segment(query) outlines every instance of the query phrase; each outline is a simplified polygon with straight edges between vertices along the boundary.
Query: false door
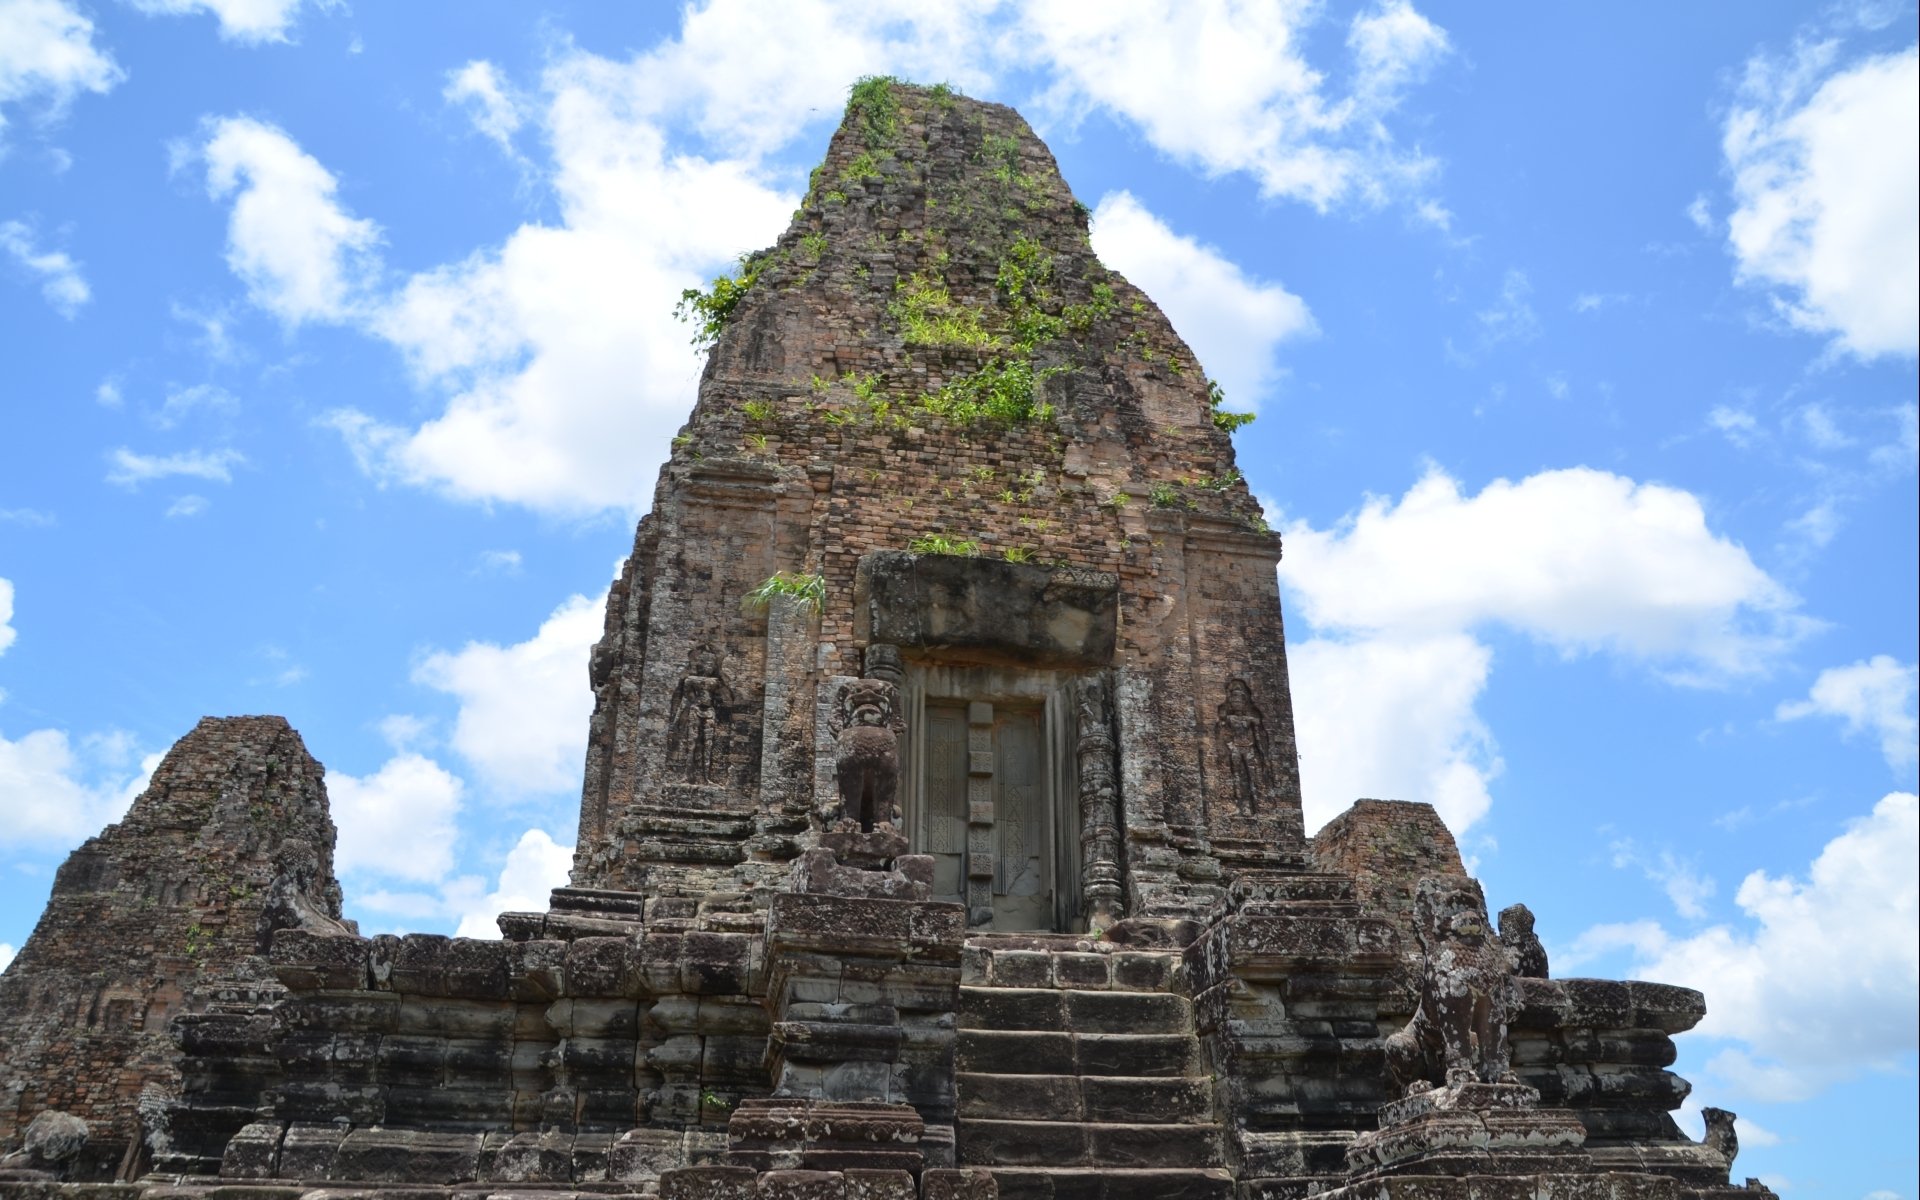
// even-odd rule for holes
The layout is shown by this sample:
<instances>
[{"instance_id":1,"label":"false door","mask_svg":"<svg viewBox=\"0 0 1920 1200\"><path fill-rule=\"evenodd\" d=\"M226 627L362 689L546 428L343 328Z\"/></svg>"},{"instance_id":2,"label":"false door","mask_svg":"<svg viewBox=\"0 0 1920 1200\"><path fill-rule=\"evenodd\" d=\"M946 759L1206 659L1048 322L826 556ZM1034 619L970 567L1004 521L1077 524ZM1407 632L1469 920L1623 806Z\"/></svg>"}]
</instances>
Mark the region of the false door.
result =
<instances>
[{"instance_id":1,"label":"false door","mask_svg":"<svg viewBox=\"0 0 1920 1200\"><path fill-rule=\"evenodd\" d=\"M1040 707L928 701L925 709L924 766L916 849L935 858L935 898L967 905L970 925L1005 930L1053 929L1056 908L1046 744Z\"/></svg>"}]
</instances>

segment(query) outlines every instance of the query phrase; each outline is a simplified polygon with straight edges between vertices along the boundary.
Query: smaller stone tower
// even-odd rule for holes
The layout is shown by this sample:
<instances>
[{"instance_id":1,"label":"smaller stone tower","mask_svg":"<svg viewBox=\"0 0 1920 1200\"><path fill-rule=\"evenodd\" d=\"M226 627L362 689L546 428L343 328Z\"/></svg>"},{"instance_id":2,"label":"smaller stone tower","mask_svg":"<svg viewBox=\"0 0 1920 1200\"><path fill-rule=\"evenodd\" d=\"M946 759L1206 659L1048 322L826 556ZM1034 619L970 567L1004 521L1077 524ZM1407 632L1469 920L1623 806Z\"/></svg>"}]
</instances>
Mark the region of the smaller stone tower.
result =
<instances>
[{"instance_id":1,"label":"smaller stone tower","mask_svg":"<svg viewBox=\"0 0 1920 1200\"><path fill-rule=\"evenodd\" d=\"M137 1150L140 1102L144 1089L177 1090L179 1052L167 1031L172 1016L204 1006L216 986L278 990L263 962L275 930L293 927L352 932L341 920L341 891L333 875L334 826L328 815L322 769L283 717L205 718L170 750L124 818L75 850L58 871L46 910L16 959L0 979L0 1147L16 1142L31 1118L50 1109L85 1119L91 1132L77 1175L96 1178L121 1172L121 1157Z\"/></svg>"}]
</instances>

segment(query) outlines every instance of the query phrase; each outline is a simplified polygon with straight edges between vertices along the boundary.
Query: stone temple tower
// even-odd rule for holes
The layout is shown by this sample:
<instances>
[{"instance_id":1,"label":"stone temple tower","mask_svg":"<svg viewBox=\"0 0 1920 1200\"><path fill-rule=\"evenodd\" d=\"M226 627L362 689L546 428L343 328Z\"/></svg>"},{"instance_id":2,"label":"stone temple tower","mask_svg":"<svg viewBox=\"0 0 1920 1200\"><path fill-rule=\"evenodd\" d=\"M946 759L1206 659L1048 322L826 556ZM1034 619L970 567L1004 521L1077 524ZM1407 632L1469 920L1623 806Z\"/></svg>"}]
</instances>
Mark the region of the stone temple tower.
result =
<instances>
[{"instance_id":1,"label":"stone temple tower","mask_svg":"<svg viewBox=\"0 0 1920 1200\"><path fill-rule=\"evenodd\" d=\"M912 850L936 858L936 897L965 903L971 927L1066 932L1128 915L1199 916L1235 883L1304 863L1298 771L1275 570L1281 547L1235 468L1231 426L1198 362L1150 298L1099 262L1088 241L1088 211L1066 187L1049 152L1013 110L915 89L870 85L858 94L788 231L696 308L715 340L698 396L613 595L591 669L596 698L573 884L556 903L600 913L638 896L671 901L762 889L781 876L835 797L815 776L837 679L879 673L898 683L902 699L901 808ZM749 599L769 579L810 584L812 595Z\"/></svg>"},{"instance_id":2,"label":"stone temple tower","mask_svg":"<svg viewBox=\"0 0 1920 1200\"><path fill-rule=\"evenodd\" d=\"M168 1031L134 1113L119 1069L80 1071L120 1106L81 1109L82 1091L41 1082L80 1057L54 1032L82 987L162 992L95 971L147 935L136 920L93 948L70 936L116 862L122 909L142 902L111 836L78 853L9 993L39 997L29 1084L9 1094L22 1151L0 1159L0 1200L88 1200L57 1181L151 1169L145 1200L386 1194L417 1200L615 1196L669 1200L1268 1200L1552 1196L1578 1200L1756 1200L1728 1184L1732 1139L1689 1140L1670 1116L1688 1095L1671 1040L1705 1015L1700 992L1652 983L1553 978L1525 905L1493 922L1431 806L1366 799L1305 838L1272 535L1234 466L1231 415L1157 307L1091 253L1086 219L1044 147L1012 110L879 79L862 82L788 232L685 306L712 350L696 403L610 599L590 670L595 697L574 873L545 912L501 915L502 940L358 933L334 921L317 764L291 757L311 853L274 856L235 897L175 887L175 924L218 916L253 940L193 971L195 1003L148 1007ZM59 1158L60 1104L126 1125L126 1154ZM189 739L221 762L261 758L202 730ZM257 891L304 903L236 908Z\"/></svg>"}]
</instances>

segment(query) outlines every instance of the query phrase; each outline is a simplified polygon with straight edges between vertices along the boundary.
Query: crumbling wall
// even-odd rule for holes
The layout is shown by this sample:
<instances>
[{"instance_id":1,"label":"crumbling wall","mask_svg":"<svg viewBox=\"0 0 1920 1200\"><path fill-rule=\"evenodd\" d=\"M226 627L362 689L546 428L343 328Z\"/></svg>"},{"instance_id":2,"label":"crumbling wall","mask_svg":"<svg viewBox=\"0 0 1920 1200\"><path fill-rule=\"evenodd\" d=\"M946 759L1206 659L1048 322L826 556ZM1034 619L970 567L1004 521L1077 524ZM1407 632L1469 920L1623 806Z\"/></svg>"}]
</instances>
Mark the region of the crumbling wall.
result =
<instances>
[{"instance_id":1,"label":"crumbling wall","mask_svg":"<svg viewBox=\"0 0 1920 1200\"><path fill-rule=\"evenodd\" d=\"M88 1121L92 1134L76 1175L111 1176L136 1135L142 1090L178 1087L178 1052L166 1030L174 1015L205 1005L208 993L228 981L267 980L262 958L276 930L298 926L341 929L340 890L331 869L335 831L328 814L322 770L284 718L263 716L203 720L171 749L123 819L73 851L56 875L51 898L36 928L0 981L0 1146L13 1144L37 1112L60 1109Z\"/></svg>"}]
</instances>

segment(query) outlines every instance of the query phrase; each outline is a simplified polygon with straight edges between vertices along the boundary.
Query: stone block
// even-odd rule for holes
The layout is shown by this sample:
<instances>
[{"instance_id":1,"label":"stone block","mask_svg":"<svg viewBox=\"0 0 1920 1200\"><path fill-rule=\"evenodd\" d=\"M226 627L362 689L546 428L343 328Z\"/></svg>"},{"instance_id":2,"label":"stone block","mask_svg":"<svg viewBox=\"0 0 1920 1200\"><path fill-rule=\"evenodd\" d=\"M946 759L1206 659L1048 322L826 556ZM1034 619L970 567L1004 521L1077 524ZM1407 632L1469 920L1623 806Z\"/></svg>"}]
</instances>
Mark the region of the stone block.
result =
<instances>
[{"instance_id":1,"label":"stone block","mask_svg":"<svg viewBox=\"0 0 1920 1200\"><path fill-rule=\"evenodd\" d=\"M448 997L494 1001L509 1000L508 975L512 956L509 943L496 940L468 938L454 938L447 947L445 984Z\"/></svg>"},{"instance_id":2,"label":"stone block","mask_svg":"<svg viewBox=\"0 0 1920 1200\"><path fill-rule=\"evenodd\" d=\"M993 978L996 986L1018 988L1049 988L1053 986L1051 956L1043 951L1010 951L996 951L993 956Z\"/></svg>"},{"instance_id":3,"label":"stone block","mask_svg":"<svg viewBox=\"0 0 1920 1200\"><path fill-rule=\"evenodd\" d=\"M275 976L287 987L298 990L357 990L368 986L368 940L353 936L317 932L296 928L276 930L272 940L270 959Z\"/></svg>"},{"instance_id":4,"label":"stone block","mask_svg":"<svg viewBox=\"0 0 1920 1200\"><path fill-rule=\"evenodd\" d=\"M552 940L532 941L507 943L508 999L524 1003L545 1003L558 998L566 992L565 964L569 943Z\"/></svg>"},{"instance_id":5,"label":"stone block","mask_svg":"<svg viewBox=\"0 0 1920 1200\"><path fill-rule=\"evenodd\" d=\"M845 1188L845 1200L918 1200L914 1178L910 1172L903 1170L885 1170L850 1168L843 1172Z\"/></svg>"},{"instance_id":6,"label":"stone block","mask_svg":"<svg viewBox=\"0 0 1920 1200\"><path fill-rule=\"evenodd\" d=\"M922 1175L920 1200L998 1200L998 1189L991 1172L975 1167L929 1169Z\"/></svg>"},{"instance_id":7,"label":"stone block","mask_svg":"<svg viewBox=\"0 0 1920 1200\"><path fill-rule=\"evenodd\" d=\"M1060 952L1051 955L1053 967L1053 983L1061 988L1101 990L1111 987L1111 961L1108 955L1096 953Z\"/></svg>"},{"instance_id":8,"label":"stone block","mask_svg":"<svg viewBox=\"0 0 1920 1200\"><path fill-rule=\"evenodd\" d=\"M757 1180L757 1194L760 1200L847 1200L844 1175L838 1171L791 1169L778 1169L762 1173Z\"/></svg>"},{"instance_id":9,"label":"stone block","mask_svg":"<svg viewBox=\"0 0 1920 1200\"><path fill-rule=\"evenodd\" d=\"M756 1172L750 1168L718 1165L703 1165L673 1168L660 1175L660 1200L756 1200Z\"/></svg>"},{"instance_id":10,"label":"stone block","mask_svg":"<svg viewBox=\"0 0 1920 1200\"><path fill-rule=\"evenodd\" d=\"M638 998L644 991L632 942L628 938L608 937L582 937L569 944L566 962L568 994L574 998Z\"/></svg>"},{"instance_id":11,"label":"stone block","mask_svg":"<svg viewBox=\"0 0 1920 1200\"><path fill-rule=\"evenodd\" d=\"M296 1122L288 1127L281 1141L277 1165L278 1174L286 1179L317 1180L330 1177L334 1158L347 1132L344 1126L303 1123Z\"/></svg>"},{"instance_id":12,"label":"stone block","mask_svg":"<svg viewBox=\"0 0 1920 1200\"><path fill-rule=\"evenodd\" d=\"M608 1177L611 1182L642 1183L657 1180L663 1172L688 1165L684 1134L677 1130L652 1128L635 1128L623 1132L614 1139L608 1154Z\"/></svg>"},{"instance_id":13,"label":"stone block","mask_svg":"<svg viewBox=\"0 0 1920 1200\"><path fill-rule=\"evenodd\" d=\"M353 1130L340 1144L327 1177L334 1180L434 1185L444 1185L473 1180L477 1176L482 1134L446 1134L379 1127Z\"/></svg>"},{"instance_id":14,"label":"stone block","mask_svg":"<svg viewBox=\"0 0 1920 1200\"><path fill-rule=\"evenodd\" d=\"M277 1176L280 1143L286 1129L278 1122L255 1122L242 1128L228 1142L222 1157L219 1175L224 1179L268 1179Z\"/></svg>"}]
</instances>

